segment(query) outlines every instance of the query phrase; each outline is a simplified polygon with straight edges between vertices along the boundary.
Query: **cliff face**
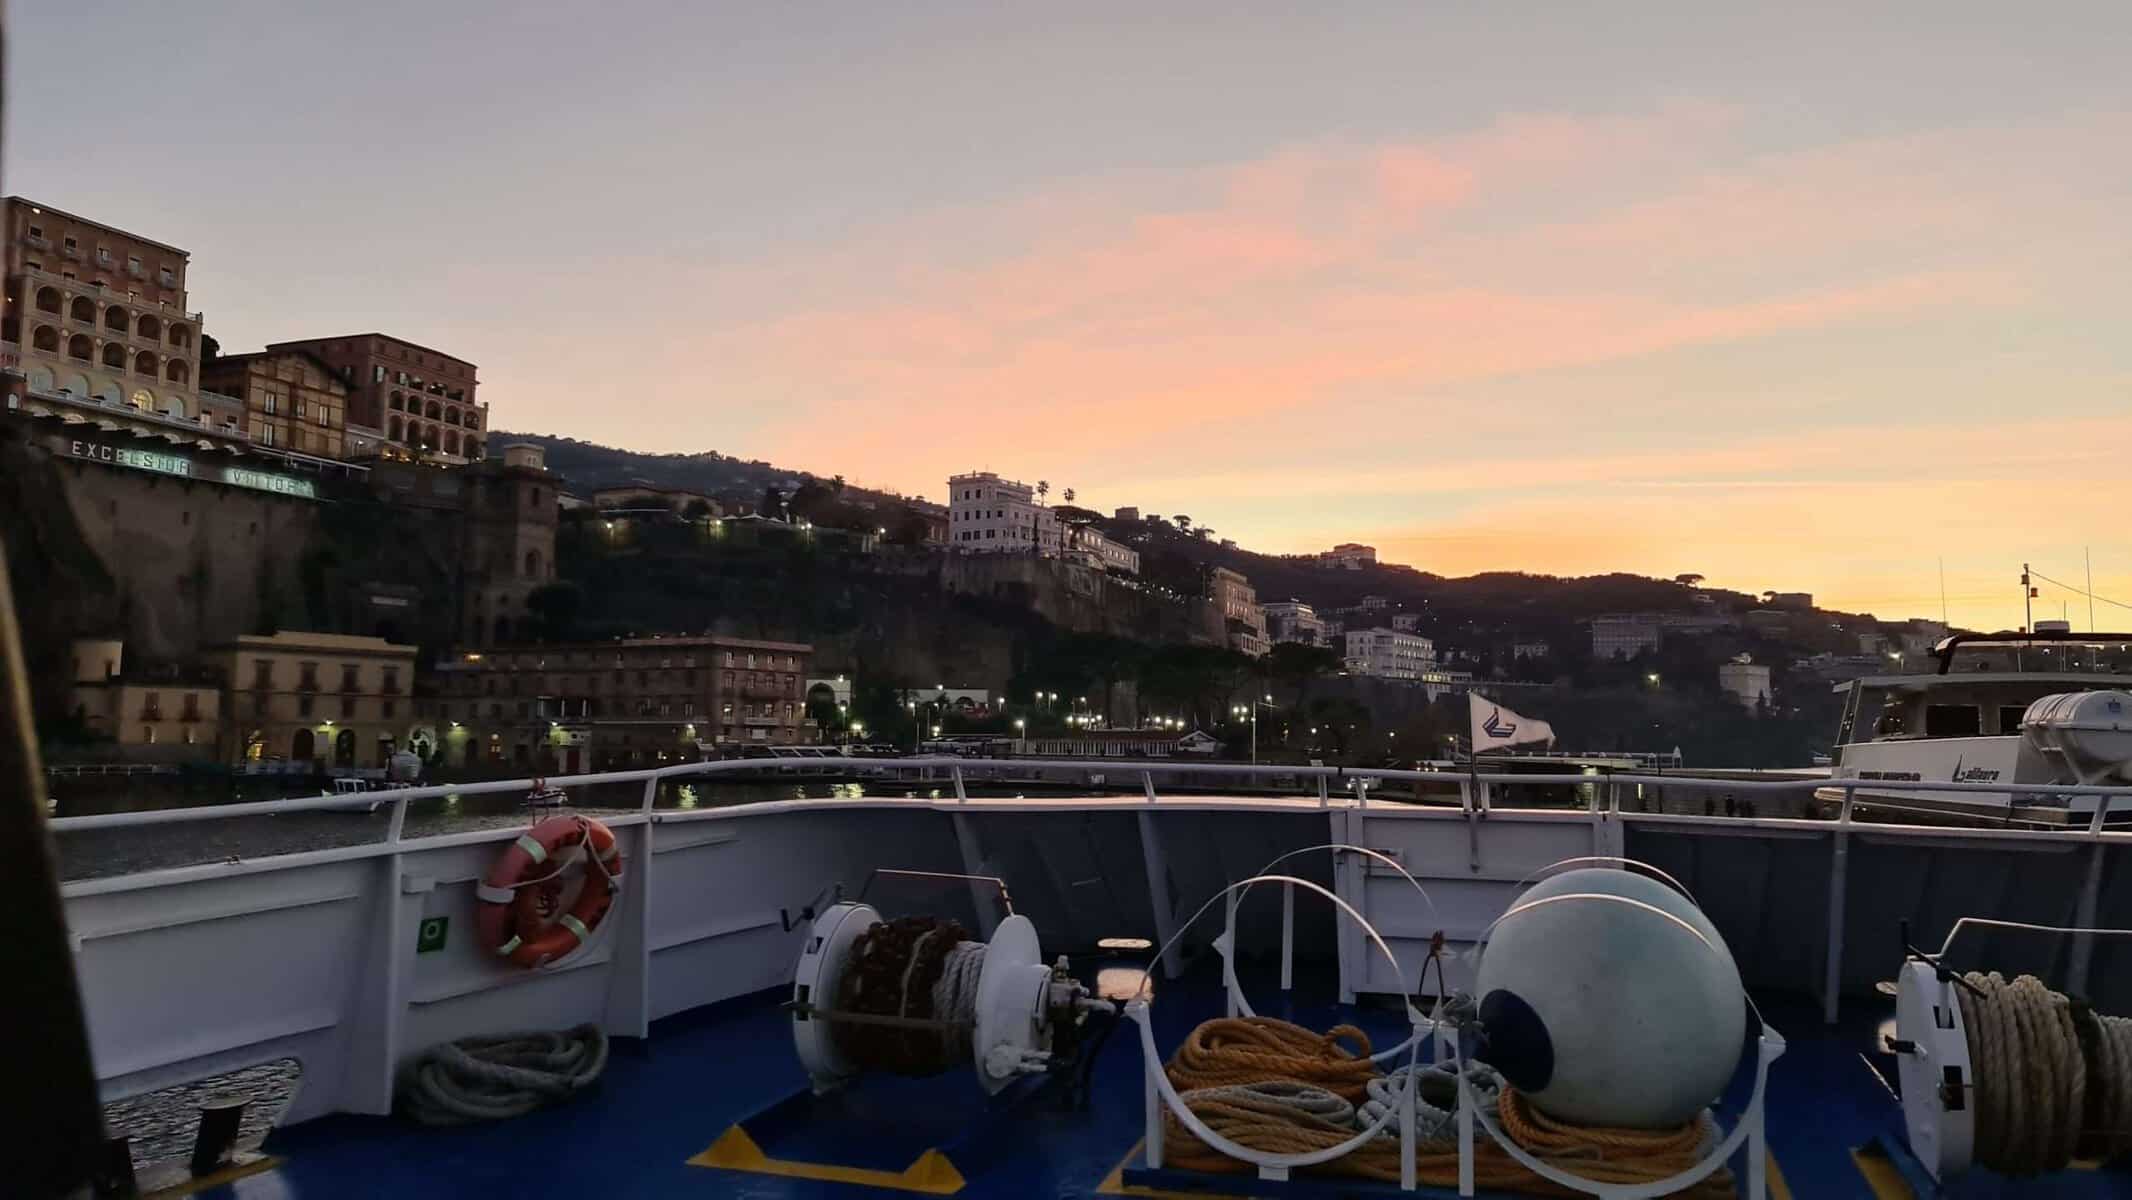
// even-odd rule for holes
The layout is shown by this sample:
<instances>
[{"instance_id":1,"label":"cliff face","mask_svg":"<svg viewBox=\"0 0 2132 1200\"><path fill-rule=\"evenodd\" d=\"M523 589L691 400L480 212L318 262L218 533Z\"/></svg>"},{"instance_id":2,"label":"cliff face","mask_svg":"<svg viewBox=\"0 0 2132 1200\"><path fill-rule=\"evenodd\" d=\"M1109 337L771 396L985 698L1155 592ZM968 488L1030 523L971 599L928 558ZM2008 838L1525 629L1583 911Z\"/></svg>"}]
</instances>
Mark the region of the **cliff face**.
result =
<instances>
[{"instance_id":1,"label":"cliff face","mask_svg":"<svg viewBox=\"0 0 2132 1200\"><path fill-rule=\"evenodd\" d=\"M462 573L461 526L457 513L380 503L358 486L329 490L330 500L314 501L64 458L12 429L0 432L0 524L30 657L31 683L41 721L64 715L69 674L68 643L78 636L118 636L126 641L128 661L184 660L242 634L291 629L380 635L439 651L452 642Z\"/></svg>"}]
</instances>

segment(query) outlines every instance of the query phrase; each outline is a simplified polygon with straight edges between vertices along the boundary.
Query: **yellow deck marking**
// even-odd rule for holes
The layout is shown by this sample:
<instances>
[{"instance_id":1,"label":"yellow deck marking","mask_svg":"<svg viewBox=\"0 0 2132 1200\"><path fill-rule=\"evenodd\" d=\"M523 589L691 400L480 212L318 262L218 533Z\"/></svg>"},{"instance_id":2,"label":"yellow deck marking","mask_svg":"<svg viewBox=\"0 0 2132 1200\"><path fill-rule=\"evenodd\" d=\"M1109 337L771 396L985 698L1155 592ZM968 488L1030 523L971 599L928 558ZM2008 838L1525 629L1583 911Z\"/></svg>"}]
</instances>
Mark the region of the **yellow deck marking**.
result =
<instances>
[{"instance_id":1,"label":"yellow deck marking","mask_svg":"<svg viewBox=\"0 0 2132 1200\"><path fill-rule=\"evenodd\" d=\"M731 1126L709 1148L686 1161L689 1165L804 1179L837 1182L934 1195L953 1195L965 1187L965 1180L948 1158L937 1149L928 1149L903 1172L769 1158L739 1125Z\"/></svg>"},{"instance_id":2,"label":"yellow deck marking","mask_svg":"<svg viewBox=\"0 0 2132 1200\"><path fill-rule=\"evenodd\" d=\"M1853 1148L1851 1155L1855 1164L1877 1200L1916 1200L1914 1192L1895 1165L1874 1146Z\"/></svg>"},{"instance_id":3,"label":"yellow deck marking","mask_svg":"<svg viewBox=\"0 0 2132 1200\"><path fill-rule=\"evenodd\" d=\"M204 1176L187 1178L168 1186L144 1192L142 1200L173 1200L270 1170L280 1165L284 1160L278 1157L263 1157L243 1163L232 1165Z\"/></svg>"}]
</instances>

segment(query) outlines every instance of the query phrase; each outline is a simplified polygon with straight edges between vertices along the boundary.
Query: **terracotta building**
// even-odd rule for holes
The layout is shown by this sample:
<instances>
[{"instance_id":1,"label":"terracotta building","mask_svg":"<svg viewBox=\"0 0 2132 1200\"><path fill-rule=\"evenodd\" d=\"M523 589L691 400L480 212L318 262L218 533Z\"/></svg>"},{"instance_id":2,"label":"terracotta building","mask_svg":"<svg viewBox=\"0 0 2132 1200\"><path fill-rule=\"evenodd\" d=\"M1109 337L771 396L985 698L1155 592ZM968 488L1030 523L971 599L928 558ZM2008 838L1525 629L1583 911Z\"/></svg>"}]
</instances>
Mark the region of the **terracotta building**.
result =
<instances>
[{"instance_id":1,"label":"terracotta building","mask_svg":"<svg viewBox=\"0 0 2132 1200\"><path fill-rule=\"evenodd\" d=\"M210 397L216 394L235 398L243 404L241 427L258 445L331 458L345 458L345 415L351 389L341 371L307 351L271 351L221 356L203 365L201 382Z\"/></svg>"},{"instance_id":2,"label":"terracotta building","mask_svg":"<svg viewBox=\"0 0 2132 1200\"><path fill-rule=\"evenodd\" d=\"M245 762L276 758L342 768L379 768L402 746L414 721L412 693L416 648L371 637L285 631L269 636L245 635L210 654L228 688L222 711L225 761Z\"/></svg>"},{"instance_id":3,"label":"terracotta building","mask_svg":"<svg viewBox=\"0 0 2132 1200\"><path fill-rule=\"evenodd\" d=\"M813 740L803 696L814 650L807 644L702 636L510 647L463 654L459 661L440 665L433 718L449 765L510 764L541 772L562 774L696 759L717 745L791 745Z\"/></svg>"},{"instance_id":4,"label":"terracotta building","mask_svg":"<svg viewBox=\"0 0 2132 1200\"><path fill-rule=\"evenodd\" d=\"M199 419L198 385L201 314L186 309L186 273L190 254L181 249L17 196L5 199L4 313L0 313L0 366L20 368L30 393L61 394L191 420Z\"/></svg>"},{"instance_id":5,"label":"terracotta building","mask_svg":"<svg viewBox=\"0 0 2132 1200\"><path fill-rule=\"evenodd\" d=\"M270 343L268 351L307 351L343 373L351 387L346 416L347 455L354 458L381 456L457 463L480 460L485 454L488 423L485 406L476 401L476 366L465 360L378 332Z\"/></svg>"}]
</instances>

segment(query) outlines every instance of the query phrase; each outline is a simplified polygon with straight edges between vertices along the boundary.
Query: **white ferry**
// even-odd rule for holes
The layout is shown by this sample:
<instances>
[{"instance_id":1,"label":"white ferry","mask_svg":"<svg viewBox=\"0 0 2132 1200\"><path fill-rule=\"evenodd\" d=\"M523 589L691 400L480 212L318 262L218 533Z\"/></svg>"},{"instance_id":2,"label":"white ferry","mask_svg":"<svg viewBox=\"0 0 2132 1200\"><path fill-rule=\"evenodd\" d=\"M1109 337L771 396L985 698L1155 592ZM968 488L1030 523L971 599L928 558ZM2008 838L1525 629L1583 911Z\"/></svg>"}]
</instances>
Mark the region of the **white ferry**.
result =
<instances>
[{"instance_id":1,"label":"white ferry","mask_svg":"<svg viewBox=\"0 0 2132 1200\"><path fill-rule=\"evenodd\" d=\"M1816 795L1824 805L1840 804L1848 794L1855 804L1925 820L1986 820L2045 825L2084 824L2098 812L2098 795L2081 787L2132 784L2132 635L2041 633L1955 634L1937 645L1932 673L1863 677L1837 686L1846 695L1831 775L1835 779L1858 781L1849 787L1829 786ZM1925 790L1901 785L1926 782L1959 785L1957 790Z\"/></svg>"}]
</instances>

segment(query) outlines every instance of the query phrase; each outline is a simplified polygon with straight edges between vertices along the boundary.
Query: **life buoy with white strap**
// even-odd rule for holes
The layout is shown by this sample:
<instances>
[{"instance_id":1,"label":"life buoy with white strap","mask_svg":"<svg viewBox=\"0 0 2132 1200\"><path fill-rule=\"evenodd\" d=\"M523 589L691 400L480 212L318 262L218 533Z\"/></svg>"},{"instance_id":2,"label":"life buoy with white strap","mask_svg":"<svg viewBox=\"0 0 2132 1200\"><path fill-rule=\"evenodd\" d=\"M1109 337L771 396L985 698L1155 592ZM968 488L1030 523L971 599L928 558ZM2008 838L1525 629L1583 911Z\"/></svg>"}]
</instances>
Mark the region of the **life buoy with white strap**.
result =
<instances>
[{"instance_id":1,"label":"life buoy with white strap","mask_svg":"<svg viewBox=\"0 0 2132 1200\"><path fill-rule=\"evenodd\" d=\"M508 847L478 887L477 928L483 943L495 953L522 967L535 968L559 958L586 942L612 905L620 887L624 864L613 832L601 822L576 814L542 820ZM576 901L568 911L557 914L553 911L560 898L561 864L571 847L585 846L586 873Z\"/></svg>"}]
</instances>

